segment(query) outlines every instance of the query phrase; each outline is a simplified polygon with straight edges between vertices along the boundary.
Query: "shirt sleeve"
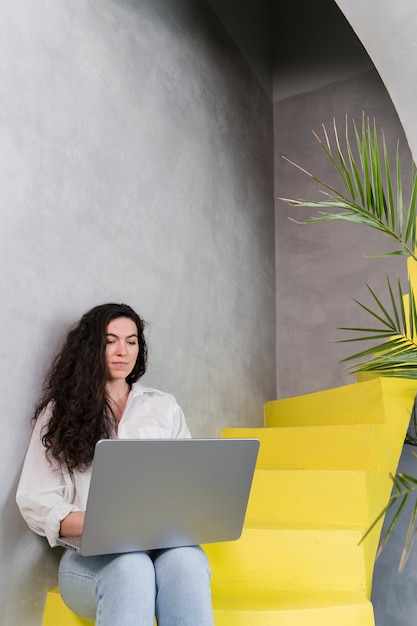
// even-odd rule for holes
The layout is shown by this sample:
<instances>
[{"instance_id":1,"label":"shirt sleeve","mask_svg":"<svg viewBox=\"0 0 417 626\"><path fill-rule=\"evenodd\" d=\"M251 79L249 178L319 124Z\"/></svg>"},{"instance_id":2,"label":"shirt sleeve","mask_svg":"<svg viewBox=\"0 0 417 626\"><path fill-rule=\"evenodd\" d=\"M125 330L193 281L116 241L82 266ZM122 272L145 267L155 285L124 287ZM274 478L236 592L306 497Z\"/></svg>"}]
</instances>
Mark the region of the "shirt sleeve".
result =
<instances>
[{"instance_id":1,"label":"shirt sleeve","mask_svg":"<svg viewBox=\"0 0 417 626\"><path fill-rule=\"evenodd\" d=\"M38 419L35 425L26 455L16 495L16 501L22 515L28 525L35 533L46 537L51 547L56 547L60 529L60 523L69 513L81 510L73 504L75 489L69 472L64 470L58 462L46 456L46 449L42 443L42 431L49 417L47 409Z\"/></svg>"}]
</instances>

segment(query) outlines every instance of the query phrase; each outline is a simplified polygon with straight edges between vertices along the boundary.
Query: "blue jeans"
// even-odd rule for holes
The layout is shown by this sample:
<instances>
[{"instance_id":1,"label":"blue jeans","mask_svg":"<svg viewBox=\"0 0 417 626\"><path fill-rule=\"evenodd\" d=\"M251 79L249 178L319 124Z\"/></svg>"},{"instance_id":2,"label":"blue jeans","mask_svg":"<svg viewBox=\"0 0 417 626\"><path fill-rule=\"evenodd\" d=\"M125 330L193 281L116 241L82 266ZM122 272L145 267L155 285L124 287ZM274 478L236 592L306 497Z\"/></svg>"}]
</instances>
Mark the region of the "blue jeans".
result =
<instances>
[{"instance_id":1,"label":"blue jeans","mask_svg":"<svg viewBox=\"0 0 417 626\"><path fill-rule=\"evenodd\" d=\"M214 626L210 587L211 573L206 555L200 547L193 546L146 552L136 552L114 555L84 557L67 549L62 557L59 568L59 581L61 596L72 611L82 617L96 622L96 626L153 626L156 615L158 626Z\"/></svg>"}]
</instances>

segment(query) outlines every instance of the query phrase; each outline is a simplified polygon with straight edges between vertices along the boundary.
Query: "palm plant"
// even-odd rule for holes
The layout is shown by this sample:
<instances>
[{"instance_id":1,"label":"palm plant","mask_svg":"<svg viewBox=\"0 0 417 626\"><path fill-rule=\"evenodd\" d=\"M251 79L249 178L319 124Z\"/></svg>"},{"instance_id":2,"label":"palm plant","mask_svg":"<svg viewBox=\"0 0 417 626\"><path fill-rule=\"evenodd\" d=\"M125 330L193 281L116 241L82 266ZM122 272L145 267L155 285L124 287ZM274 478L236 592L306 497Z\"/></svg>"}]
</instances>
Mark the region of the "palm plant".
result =
<instances>
[{"instance_id":1,"label":"palm plant","mask_svg":"<svg viewBox=\"0 0 417 626\"><path fill-rule=\"evenodd\" d=\"M411 189L408 200L404 201L403 178L398 146L395 155L394 167L390 163L387 146L383 132L378 133L376 125L363 117L361 126L346 123L343 147L335 122L333 126L332 140L323 124L323 139L314 134L336 172L340 183L340 190L331 185L288 159L286 160L316 182L323 194L323 200L312 200L280 198L292 205L317 209L319 213L302 223L311 223L335 220L343 220L367 226L381 232L394 242L396 249L378 254L383 257L406 255L417 261L416 240L417 194L417 175L415 165L411 163ZM387 276L388 306L384 304L368 284L373 308L356 301L359 306L369 314L373 324L366 328L351 327L340 329L355 334L342 342L368 341L373 345L348 357L343 361L360 361L351 368L351 373L370 372L383 376L417 379L417 308L412 283L408 280L408 295L404 292L398 278L394 287ZM387 506L368 530L365 537L389 509L393 508L395 513L382 541L380 551L384 547L410 495L417 491L417 479L401 473L393 478L394 490ZM411 515L400 568L403 567L408 557L412 541L417 531L417 499ZM349 131L355 136L351 142Z\"/></svg>"}]
</instances>

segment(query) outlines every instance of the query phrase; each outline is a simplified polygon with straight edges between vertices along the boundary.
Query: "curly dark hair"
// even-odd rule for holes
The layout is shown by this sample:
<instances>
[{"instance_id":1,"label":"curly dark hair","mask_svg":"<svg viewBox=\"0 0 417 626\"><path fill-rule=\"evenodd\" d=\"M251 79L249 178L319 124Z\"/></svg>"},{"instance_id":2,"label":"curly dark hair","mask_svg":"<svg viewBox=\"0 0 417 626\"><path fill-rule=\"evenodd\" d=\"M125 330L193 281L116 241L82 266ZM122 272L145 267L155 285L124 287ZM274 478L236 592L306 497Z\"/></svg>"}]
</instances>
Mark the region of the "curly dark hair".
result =
<instances>
[{"instance_id":1,"label":"curly dark hair","mask_svg":"<svg viewBox=\"0 0 417 626\"><path fill-rule=\"evenodd\" d=\"M34 422L49 405L51 409L51 416L43 433L42 440L48 454L66 465L71 473L74 469L84 470L92 463L95 445L99 439L109 438L114 428L115 420L106 390L107 372L105 357L107 327L112 320L122 317L128 318L135 322L137 329L139 351L135 366L125 381L130 385L139 379L146 371L148 351L144 335L145 322L131 307L125 304L110 303L97 306L87 312L69 332L60 351L54 360L45 380L41 397L35 409L33 418Z\"/></svg>"}]
</instances>

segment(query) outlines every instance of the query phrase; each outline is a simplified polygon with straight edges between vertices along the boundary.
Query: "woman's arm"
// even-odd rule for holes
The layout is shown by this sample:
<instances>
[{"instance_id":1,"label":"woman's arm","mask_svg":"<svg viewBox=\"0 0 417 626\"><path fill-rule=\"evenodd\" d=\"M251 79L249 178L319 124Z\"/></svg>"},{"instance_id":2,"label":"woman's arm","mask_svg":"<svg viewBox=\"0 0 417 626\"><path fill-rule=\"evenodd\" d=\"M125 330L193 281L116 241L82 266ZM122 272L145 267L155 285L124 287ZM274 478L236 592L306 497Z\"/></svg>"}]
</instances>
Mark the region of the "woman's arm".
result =
<instances>
[{"instance_id":1,"label":"woman's arm","mask_svg":"<svg viewBox=\"0 0 417 626\"><path fill-rule=\"evenodd\" d=\"M78 536L82 534L83 527L85 514L84 512L75 511L77 512L72 512L63 519L60 524L60 536Z\"/></svg>"},{"instance_id":2,"label":"woman's arm","mask_svg":"<svg viewBox=\"0 0 417 626\"><path fill-rule=\"evenodd\" d=\"M22 515L30 528L39 535L46 536L50 545L55 547L60 531L61 520L65 520L70 514L84 510L85 506L78 506L74 505L75 491L75 485L69 473L64 471L58 462L45 456L46 450L42 443L42 436L43 428L49 416L47 411L41 415L35 425L26 455L16 495L16 500Z\"/></svg>"}]
</instances>

